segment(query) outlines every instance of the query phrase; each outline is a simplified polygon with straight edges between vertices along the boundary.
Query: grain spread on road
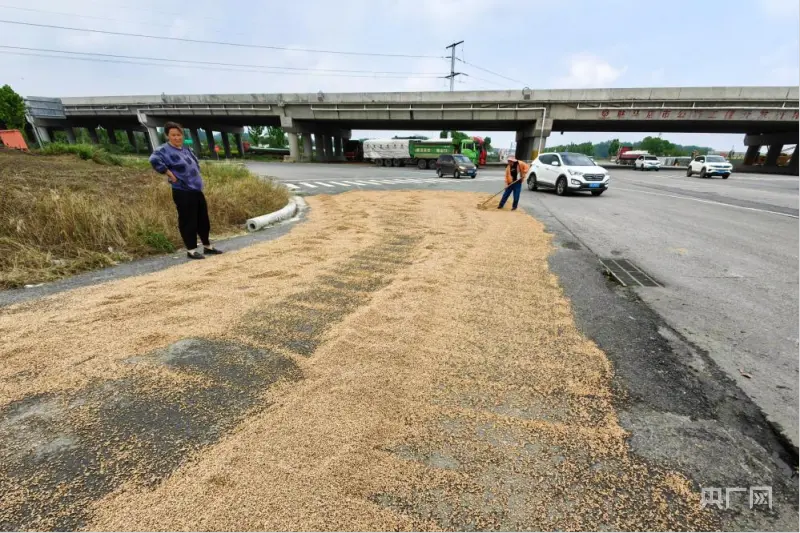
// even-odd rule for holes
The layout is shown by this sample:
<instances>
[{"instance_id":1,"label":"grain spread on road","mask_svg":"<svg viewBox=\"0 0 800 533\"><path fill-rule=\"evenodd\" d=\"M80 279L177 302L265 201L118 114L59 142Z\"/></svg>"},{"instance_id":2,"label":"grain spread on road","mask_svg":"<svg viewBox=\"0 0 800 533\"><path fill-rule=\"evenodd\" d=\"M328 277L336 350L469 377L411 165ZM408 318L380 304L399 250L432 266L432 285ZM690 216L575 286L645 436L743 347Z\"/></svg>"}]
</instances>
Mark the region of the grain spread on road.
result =
<instances>
[{"instance_id":1,"label":"grain spread on road","mask_svg":"<svg viewBox=\"0 0 800 533\"><path fill-rule=\"evenodd\" d=\"M475 209L479 195L453 192L356 192L310 198L308 220L281 239L148 275L85 288L0 310L0 462L7 466L0 474L0 529L183 530L599 530L694 530L714 527L690 482L682 475L645 462L630 453L612 403L612 369L605 355L576 329L569 304L546 262L552 246L540 223L521 212Z\"/></svg>"}]
</instances>

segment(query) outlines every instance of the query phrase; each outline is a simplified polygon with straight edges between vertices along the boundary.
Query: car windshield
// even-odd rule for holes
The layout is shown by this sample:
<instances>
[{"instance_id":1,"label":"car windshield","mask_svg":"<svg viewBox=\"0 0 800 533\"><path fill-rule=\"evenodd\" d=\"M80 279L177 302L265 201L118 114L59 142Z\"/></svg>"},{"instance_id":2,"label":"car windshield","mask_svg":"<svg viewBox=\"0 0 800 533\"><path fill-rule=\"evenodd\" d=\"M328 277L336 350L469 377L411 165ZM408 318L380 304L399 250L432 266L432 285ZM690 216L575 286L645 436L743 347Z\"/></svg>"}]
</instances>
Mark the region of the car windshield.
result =
<instances>
[{"instance_id":1,"label":"car windshield","mask_svg":"<svg viewBox=\"0 0 800 533\"><path fill-rule=\"evenodd\" d=\"M707 161L710 162L725 162L725 160L723 157L719 156L707 156Z\"/></svg>"},{"instance_id":2,"label":"car windshield","mask_svg":"<svg viewBox=\"0 0 800 533\"><path fill-rule=\"evenodd\" d=\"M457 162L464 163L471 163L470 159L468 157L458 154L460 155L454 155L454 157Z\"/></svg>"},{"instance_id":3,"label":"car windshield","mask_svg":"<svg viewBox=\"0 0 800 533\"><path fill-rule=\"evenodd\" d=\"M565 164L571 166L594 166L594 164L587 156L580 154L562 154L562 158Z\"/></svg>"}]
</instances>

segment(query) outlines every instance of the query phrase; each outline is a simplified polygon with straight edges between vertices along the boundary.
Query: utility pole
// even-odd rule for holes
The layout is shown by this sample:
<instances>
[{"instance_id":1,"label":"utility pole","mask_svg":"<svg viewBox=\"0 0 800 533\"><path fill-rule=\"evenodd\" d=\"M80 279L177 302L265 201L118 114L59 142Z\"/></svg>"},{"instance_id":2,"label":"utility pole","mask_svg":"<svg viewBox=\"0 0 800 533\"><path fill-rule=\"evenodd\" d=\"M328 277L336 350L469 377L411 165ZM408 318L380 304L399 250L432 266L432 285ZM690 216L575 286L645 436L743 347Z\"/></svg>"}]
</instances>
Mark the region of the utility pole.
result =
<instances>
[{"instance_id":1,"label":"utility pole","mask_svg":"<svg viewBox=\"0 0 800 533\"><path fill-rule=\"evenodd\" d=\"M453 92L454 88L454 80L456 75L462 75L462 73L458 73L454 71L455 63L455 47L464 42L463 40L456 43L454 43L446 47L447 49L451 49L451 53L450 57L451 61L451 68L450 75L445 77L450 79L450 92Z\"/></svg>"}]
</instances>

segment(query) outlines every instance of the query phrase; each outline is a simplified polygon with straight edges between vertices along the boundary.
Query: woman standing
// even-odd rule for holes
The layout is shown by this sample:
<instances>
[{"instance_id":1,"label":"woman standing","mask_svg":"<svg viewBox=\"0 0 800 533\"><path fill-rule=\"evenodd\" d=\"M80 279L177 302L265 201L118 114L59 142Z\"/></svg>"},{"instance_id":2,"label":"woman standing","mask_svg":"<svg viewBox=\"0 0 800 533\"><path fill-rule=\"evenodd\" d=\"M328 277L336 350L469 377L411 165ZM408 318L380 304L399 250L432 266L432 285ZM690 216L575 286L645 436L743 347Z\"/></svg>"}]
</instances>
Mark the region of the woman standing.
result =
<instances>
[{"instance_id":1,"label":"woman standing","mask_svg":"<svg viewBox=\"0 0 800 533\"><path fill-rule=\"evenodd\" d=\"M184 145L183 126L174 122L167 122L163 128L168 141L153 152L149 160L153 168L158 172L166 175L172 189L172 196L178 212L178 225L182 239L188 251L187 256L191 259L202 259L206 257L198 251L197 240L198 234L204 247L204 254L222 254L209 241L210 225L207 205L203 190L203 182L200 174L199 163L193 151Z\"/></svg>"}]
</instances>

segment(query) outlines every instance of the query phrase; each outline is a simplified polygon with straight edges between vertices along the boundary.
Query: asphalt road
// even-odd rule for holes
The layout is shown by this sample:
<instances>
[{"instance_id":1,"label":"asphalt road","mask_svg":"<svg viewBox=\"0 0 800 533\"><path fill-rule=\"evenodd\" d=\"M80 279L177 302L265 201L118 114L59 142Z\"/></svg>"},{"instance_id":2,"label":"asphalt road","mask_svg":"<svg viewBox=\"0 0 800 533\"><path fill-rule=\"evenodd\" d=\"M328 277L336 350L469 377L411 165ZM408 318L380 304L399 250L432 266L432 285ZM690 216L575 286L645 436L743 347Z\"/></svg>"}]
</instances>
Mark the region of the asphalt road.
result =
<instances>
[{"instance_id":1,"label":"asphalt road","mask_svg":"<svg viewBox=\"0 0 800 533\"><path fill-rule=\"evenodd\" d=\"M754 402L796 448L798 441L798 272L798 178L752 174L733 175L729 180L688 178L682 169L665 169L658 172L643 173L630 170L612 170L612 188L600 198L584 194L561 198L553 193L523 190L521 206L538 217L554 217L579 243L601 258L627 258L664 286L633 289L667 324L710 357ZM275 176L303 194L335 194L354 189L455 189L493 193L503 188L503 169L482 169L476 180L437 179L432 171L421 171L415 168L379 168L367 165L338 164L322 165L251 163L251 169L260 174Z\"/></svg>"}]
</instances>

